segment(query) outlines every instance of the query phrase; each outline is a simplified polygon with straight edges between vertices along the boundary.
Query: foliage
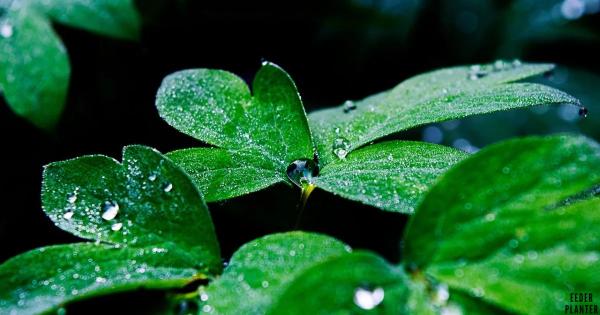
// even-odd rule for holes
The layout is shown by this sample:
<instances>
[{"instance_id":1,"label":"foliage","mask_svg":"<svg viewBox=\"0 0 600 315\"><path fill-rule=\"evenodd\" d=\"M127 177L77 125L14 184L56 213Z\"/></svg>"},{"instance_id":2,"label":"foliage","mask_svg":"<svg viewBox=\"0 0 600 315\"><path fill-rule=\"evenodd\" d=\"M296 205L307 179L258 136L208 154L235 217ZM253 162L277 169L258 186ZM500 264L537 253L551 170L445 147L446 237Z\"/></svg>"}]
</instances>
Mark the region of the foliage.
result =
<instances>
[{"instance_id":1,"label":"foliage","mask_svg":"<svg viewBox=\"0 0 600 315\"><path fill-rule=\"evenodd\" d=\"M140 19L132 0L105 0L97 1L75 0L42 1L28 0L1 0L0 5L0 76L0 89L3 93L8 104L16 114L23 117L40 128L51 129L57 122L63 109L67 93L71 71L66 49L51 26L51 21L91 31L96 33L121 39L132 40L139 36L140 28Z\"/></svg>"},{"instance_id":2,"label":"foliage","mask_svg":"<svg viewBox=\"0 0 600 315\"><path fill-rule=\"evenodd\" d=\"M166 289L181 288L197 279L212 279L183 299L198 304L201 312L217 314L332 314L471 313L508 312L522 314L559 312L568 302L568 294L576 288L600 294L598 234L600 199L587 191L600 185L600 145L581 136L558 135L511 140L491 146L457 164L439 178L419 205L405 233L402 264L394 265L372 253L353 249L337 240L323 235L298 231L268 235L243 245L233 256L220 277L219 253L210 219L200 195L188 177L168 159L150 148L138 146L124 148L123 164L102 156L88 156L49 165L45 170L43 199L45 211L58 226L72 233L98 242L50 246L22 254L0 265L0 308L3 313L33 313L48 312L82 299L141 288ZM458 195L454 187L462 187Z\"/></svg>"},{"instance_id":3,"label":"foliage","mask_svg":"<svg viewBox=\"0 0 600 315\"><path fill-rule=\"evenodd\" d=\"M558 90L539 84L514 82L551 70L554 66L547 64L524 64L519 61L509 62L499 61L493 64L456 67L434 71L408 79L392 89L356 102L348 101L340 107L316 111L306 117L299 95L291 78L279 66L265 62L254 79L252 93L241 78L223 70L201 69L179 71L165 78L158 92L156 104L160 114L170 125L191 136L215 147L178 150L168 155L190 174L209 202L222 200L259 190L279 182L293 183L294 179L287 178L288 165L297 160L314 160L319 170L311 170L304 180L309 184L347 198L390 211L411 213L424 192L440 173L464 157L463 153L449 148L420 142L392 141L371 146L371 142L416 126L490 112L536 105L563 104L579 104L578 100ZM322 176L312 176L319 172Z\"/></svg>"}]
</instances>

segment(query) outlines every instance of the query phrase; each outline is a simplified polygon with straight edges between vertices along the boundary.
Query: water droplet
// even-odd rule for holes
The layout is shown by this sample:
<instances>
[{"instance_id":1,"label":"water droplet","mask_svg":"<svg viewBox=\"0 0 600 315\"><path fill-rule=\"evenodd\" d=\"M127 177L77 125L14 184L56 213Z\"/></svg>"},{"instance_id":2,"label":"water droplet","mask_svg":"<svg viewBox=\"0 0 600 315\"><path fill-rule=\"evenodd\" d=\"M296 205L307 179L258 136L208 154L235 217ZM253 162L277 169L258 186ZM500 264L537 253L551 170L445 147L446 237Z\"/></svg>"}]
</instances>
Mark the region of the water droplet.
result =
<instances>
[{"instance_id":1,"label":"water droplet","mask_svg":"<svg viewBox=\"0 0 600 315\"><path fill-rule=\"evenodd\" d=\"M119 206L116 202L110 201L106 201L103 206L102 209L103 210L102 217L105 220L111 220L115 218L118 214L119 210Z\"/></svg>"},{"instance_id":2,"label":"water droplet","mask_svg":"<svg viewBox=\"0 0 600 315\"><path fill-rule=\"evenodd\" d=\"M346 113L350 112L351 111L356 109L357 108L356 104L352 101L350 100L348 100L344 102L343 107L343 112Z\"/></svg>"},{"instance_id":3,"label":"water droplet","mask_svg":"<svg viewBox=\"0 0 600 315\"><path fill-rule=\"evenodd\" d=\"M491 222L495 220L496 218L496 214L492 212L489 213L485 215L485 220L489 222Z\"/></svg>"},{"instance_id":4,"label":"water droplet","mask_svg":"<svg viewBox=\"0 0 600 315\"><path fill-rule=\"evenodd\" d=\"M71 220L72 216L73 218L74 213L73 211L69 211L63 214L63 218L67 220Z\"/></svg>"},{"instance_id":5,"label":"water droplet","mask_svg":"<svg viewBox=\"0 0 600 315\"><path fill-rule=\"evenodd\" d=\"M494 63L494 69L495 71L499 71L504 70L504 69L506 65L504 61L502 60L496 60Z\"/></svg>"},{"instance_id":6,"label":"water droplet","mask_svg":"<svg viewBox=\"0 0 600 315\"><path fill-rule=\"evenodd\" d=\"M208 294L204 292L200 294L200 300L204 302L206 302L209 298Z\"/></svg>"},{"instance_id":7,"label":"water droplet","mask_svg":"<svg viewBox=\"0 0 600 315\"><path fill-rule=\"evenodd\" d=\"M449 306L442 307L440 310L440 315L462 315L463 313L461 309L458 306L454 305L447 305Z\"/></svg>"},{"instance_id":8,"label":"water droplet","mask_svg":"<svg viewBox=\"0 0 600 315\"><path fill-rule=\"evenodd\" d=\"M207 304L206 306L205 304L202 308L202 311L206 313L208 313L212 311L212 306L211 306Z\"/></svg>"},{"instance_id":9,"label":"water droplet","mask_svg":"<svg viewBox=\"0 0 600 315\"><path fill-rule=\"evenodd\" d=\"M350 142L346 139L342 137L335 139L333 145L333 152L337 157L341 159L345 159L345 158L349 152L350 146L351 146Z\"/></svg>"},{"instance_id":10,"label":"water droplet","mask_svg":"<svg viewBox=\"0 0 600 315\"><path fill-rule=\"evenodd\" d=\"M269 282L265 280L266 281L262 281L261 286L264 288L268 288L269 286Z\"/></svg>"},{"instance_id":11,"label":"water droplet","mask_svg":"<svg viewBox=\"0 0 600 315\"><path fill-rule=\"evenodd\" d=\"M172 183L165 183L163 186L163 190L166 192L170 192L173 188L173 187Z\"/></svg>"},{"instance_id":12,"label":"water droplet","mask_svg":"<svg viewBox=\"0 0 600 315\"><path fill-rule=\"evenodd\" d=\"M435 305L441 306L446 305L450 296L449 290L447 285L442 283L437 285L436 285L433 292L432 300Z\"/></svg>"},{"instance_id":13,"label":"water droplet","mask_svg":"<svg viewBox=\"0 0 600 315\"><path fill-rule=\"evenodd\" d=\"M294 250L290 250L289 255L293 257L294 256L296 255L296 251Z\"/></svg>"},{"instance_id":14,"label":"water droplet","mask_svg":"<svg viewBox=\"0 0 600 315\"><path fill-rule=\"evenodd\" d=\"M299 187L302 188L307 185L313 184L315 179L318 175L319 171L319 167L313 160L303 159L293 161L288 167L287 170L287 175L290 180Z\"/></svg>"},{"instance_id":15,"label":"water droplet","mask_svg":"<svg viewBox=\"0 0 600 315\"><path fill-rule=\"evenodd\" d=\"M468 74L468 79L472 80L476 80L485 76L488 74L486 70L485 72L482 67L479 65L474 65L470 67L470 70Z\"/></svg>"},{"instance_id":16,"label":"water droplet","mask_svg":"<svg viewBox=\"0 0 600 315\"><path fill-rule=\"evenodd\" d=\"M108 280L107 279L102 277L98 277L94 280L98 283L104 283Z\"/></svg>"},{"instance_id":17,"label":"water droplet","mask_svg":"<svg viewBox=\"0 0 600 315\"><path fill-rule=\"evenodd\" d=\"M366 310L370 310L376 308L384 299L384 289L380 287L375 288L374 290L370 290L362 287L360 287L355 290L353 299L355 304L359 307Z\"/></svg>"},{"instance_id":18,"label":"water droplet","mask_svg":"<svg viewBox=\"0 0 600 315\"><path fill-rule=\"evenodd\" d=\"M578 114L579 116L584 118L587 117L588 113L588 109L585 107L580 107L578 111Z\"/></svg>"},{"instance_id":19,"label":"water droplet","mask_svg":"<svg viewBox=\"0 0 600 315\"><path fill-rule=\"evenodd\" d=\"M0 35L4 38L10 38L13 34L13 27L12 25L8 23L5 23L0 26Z\"/></svg>"},{"instance_id":20,"label":"water droplet","mask_svg":"<svg viewBox=\"0 0 600 315\"><path fill-rule=\"evenodd\" d=\"M121 223L116 223L111 226L111 230L116 231L118 231L122 228L123 224Z\"/></svg>"},{"instance_id":21,"label":"water droplet","mask_svg":"<svg viewBox=\"0 0 600 315\"><path fill-rule=\"evenodd\" d=\"M157 175L154 173L153 173L149 175L148 179L151 181L155 181L157 179Z\"/></svg>"},{"instance_id":22,"label":"water droplet","mask_svg":"<svg viewBox=\"0 0 600 315\"><path fill-rule=\"evenodd\" d=\"M485 293L485 292L483 288L477 287L478 288L474 288L472 291L473 296L478 297L483 297Z\"/></svg>"},{"instance_id":23,"label":"water droplet","mask_svg":"<svg viewBox=\"0 0 600 315\"><path fill-rule=\"evenodd\" d=\"M520 67L522 64L522 62L518 59L514 59L512 62L512 66L516 68L516 67Z\"/></svg>"},{"instance_id":24,"label":"water droplet","mask_svg":"<svg viewBox=\"0 0 600 315\"><path fill-rule=\"evenodd\" d=\"M76 202L77 198L77 192L72 192L74 193L70 193L67 195L67 199L68 203L72 204Z\"/></svg>"}]
</instances>

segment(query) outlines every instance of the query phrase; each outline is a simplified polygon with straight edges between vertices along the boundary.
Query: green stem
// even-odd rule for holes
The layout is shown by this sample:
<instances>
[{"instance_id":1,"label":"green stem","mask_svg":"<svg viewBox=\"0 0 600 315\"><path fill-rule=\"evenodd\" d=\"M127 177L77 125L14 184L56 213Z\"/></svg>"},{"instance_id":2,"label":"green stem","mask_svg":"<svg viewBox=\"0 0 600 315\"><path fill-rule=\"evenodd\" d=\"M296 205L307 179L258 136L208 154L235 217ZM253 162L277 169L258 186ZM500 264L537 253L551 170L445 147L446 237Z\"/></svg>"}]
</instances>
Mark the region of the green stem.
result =
<instances>
[{"instance_id":1,"label":"green stem","mask_svg":"<svg viewBox=\"0 0 600 315\"><path fill-rule=\"evenodd\" d=\"M298 228L301 222L301 219L309 197L312 192L316 187L316 185L312 184L307 184L302 186L301 192L301 196L300 201L298 205L298 210L299 208L298 215L296 221L295 228Z\"/></svg>"}]
</instances>

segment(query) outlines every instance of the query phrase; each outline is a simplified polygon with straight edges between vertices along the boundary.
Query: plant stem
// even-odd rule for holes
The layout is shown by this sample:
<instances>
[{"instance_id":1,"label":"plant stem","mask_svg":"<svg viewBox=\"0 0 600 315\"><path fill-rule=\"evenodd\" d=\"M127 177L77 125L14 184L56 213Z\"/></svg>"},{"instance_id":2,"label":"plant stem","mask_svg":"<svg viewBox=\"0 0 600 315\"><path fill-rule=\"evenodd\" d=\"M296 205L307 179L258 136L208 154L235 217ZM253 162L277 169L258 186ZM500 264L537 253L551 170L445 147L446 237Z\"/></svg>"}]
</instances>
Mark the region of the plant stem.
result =
<instances>
[{"instance_id":1,"label":"plant stem","mask_svg":"<svg viewBox=\"0 0 600 315\"><path fill-rule=\"evenodd\" d=\"M303 214L306 207L307 201L309 197L312 192L316 187L316 185L312 184L307 184L302 186L301 192L301 196L300 201L298 205L298 214L295 225L295 228L298 228L301 222L301 219Z\"/></svg>"}]
</instances>

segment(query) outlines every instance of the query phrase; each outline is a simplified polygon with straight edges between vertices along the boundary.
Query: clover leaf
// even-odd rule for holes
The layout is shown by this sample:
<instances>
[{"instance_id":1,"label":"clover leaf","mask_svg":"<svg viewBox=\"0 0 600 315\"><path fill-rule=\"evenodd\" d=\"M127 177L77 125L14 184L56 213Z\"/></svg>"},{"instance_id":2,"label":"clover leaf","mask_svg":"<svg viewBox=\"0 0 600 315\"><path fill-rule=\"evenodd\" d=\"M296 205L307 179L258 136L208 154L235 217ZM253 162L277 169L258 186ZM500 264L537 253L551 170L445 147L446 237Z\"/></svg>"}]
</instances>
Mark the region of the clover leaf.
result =
<instances>
[{"instance_id":1,"label":"clover leaf","mask_svg":"<svg viewBox=\"0 0 600 315\"><path fill-rule=\"evenodd\" d=\"M95 1L73 0L45 1L21 0L0 1L0 76L0 90L4 95L7 103L16 114L23 117L38 127L44 129L52 129L59 119L63 109L69 84L70 68L66 49L51 27L51 21L89 30L101 34L122 39L135 39L139 36L140 20L132 0L121 0L115 1L107 0Z\"/></svg>"},{"instance_id":2,"label":"clover leaf","mask_svg":"<svg viewBox=\"0 0 600 315\"><path fill-rule=\"evenodd\" d=\"M82 238L95 241L95 243L80 243L45 247L16 256L0 266L0 313L30 313L49 312L74 301L101 295L143 288L179 288L194 280L210 277L221 271L219 247L209 213L200 194L187 175L172 162L153 149L141 146L129 146L124 149L122 163L101 155L82 157L48 165L44 172L42 200L44 210L57 226Z\"/></svg>"},{"instance_id":3,"label":"clover leaf","mask_svg":"<svg viewBox=\"0 0 600 315\"><path fill-rule=\"evenodd\" d=\"M257 73L251 91L241 78L223 70L201 69L180 71L165 78L157 94L156 106L165 121L179 130L214 147L185 149L169 153L170 157L190 174L208 201L218 201L250 193L280 182L294 183L309 191L315 186L341 196L389 211L411 213L427 189L442 172L466 156L462 152L442 146L419 142L392 141L373 145L369 143L391 134L424 124L501 110L545 104L579 104L578 100L558 90L539 84L513 82L551 70L553 66L546 64L525 64L517 62L443 69L414 77L392 89L357 102L346 102L342 107L315 111L306 117L299 95L289 75L276 65L266 62Z\"/></svg>"}]
</instances>

